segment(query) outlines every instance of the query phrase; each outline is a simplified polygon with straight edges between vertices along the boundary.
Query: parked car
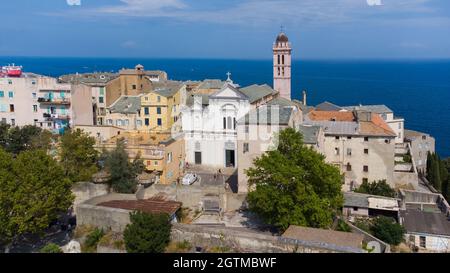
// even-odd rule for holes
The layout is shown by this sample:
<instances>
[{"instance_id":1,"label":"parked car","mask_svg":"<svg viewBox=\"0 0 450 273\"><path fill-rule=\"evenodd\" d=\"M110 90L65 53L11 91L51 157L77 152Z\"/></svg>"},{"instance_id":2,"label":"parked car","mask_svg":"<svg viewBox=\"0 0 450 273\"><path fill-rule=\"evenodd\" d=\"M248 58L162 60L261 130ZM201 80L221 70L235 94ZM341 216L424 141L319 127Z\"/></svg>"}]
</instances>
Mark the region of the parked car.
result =
<instances>
[{"instance_id":1,"label":"parked car","mask_svg":"<svg viewBox=\"0 0 450 273\"><path fill-rule=\"evenodd\" d=\"M182 182L182 184L185 185L191 185L198 180L198 178L197 174L189 173L188 173L183 177Z\"/></svg>"}]
</instances>

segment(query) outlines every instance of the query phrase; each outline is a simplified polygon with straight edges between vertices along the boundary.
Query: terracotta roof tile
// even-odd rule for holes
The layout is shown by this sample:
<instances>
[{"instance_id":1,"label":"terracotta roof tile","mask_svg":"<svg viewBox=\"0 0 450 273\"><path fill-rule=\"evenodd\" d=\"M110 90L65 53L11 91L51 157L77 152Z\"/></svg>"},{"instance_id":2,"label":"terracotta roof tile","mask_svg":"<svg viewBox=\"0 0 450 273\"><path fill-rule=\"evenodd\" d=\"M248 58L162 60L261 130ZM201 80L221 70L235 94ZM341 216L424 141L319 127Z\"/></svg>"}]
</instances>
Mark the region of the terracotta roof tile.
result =
<instances>
[{"instance_id":1,"label":"terracotta roof tile","mask_svg":"<svg viewBox=\"0 0 450 273\"><path fill-rule=\"evenodd\" d=\"M174 201L167 201L162 198L158 196L158 197L148 199L144 200L115 200L104 202L97 205L107 207L120 209L141 211L143 212L155 214L158 213L166 213L172 215L181 207L182 203Z\"/></svg>"},{"instance_id":2,"label":"terracotta roof tile","mask_svg":"<svg viewBox=\"0 0 450 273\"><path fill-rule=\"evenodd\" d=\"M339 111L320 111L312 110L308 115L309 118L314 121L349 121L347 122L355 121L355 117L353 113L354 112L346 111L341 112Z\"/></svg>"}]
</instances>

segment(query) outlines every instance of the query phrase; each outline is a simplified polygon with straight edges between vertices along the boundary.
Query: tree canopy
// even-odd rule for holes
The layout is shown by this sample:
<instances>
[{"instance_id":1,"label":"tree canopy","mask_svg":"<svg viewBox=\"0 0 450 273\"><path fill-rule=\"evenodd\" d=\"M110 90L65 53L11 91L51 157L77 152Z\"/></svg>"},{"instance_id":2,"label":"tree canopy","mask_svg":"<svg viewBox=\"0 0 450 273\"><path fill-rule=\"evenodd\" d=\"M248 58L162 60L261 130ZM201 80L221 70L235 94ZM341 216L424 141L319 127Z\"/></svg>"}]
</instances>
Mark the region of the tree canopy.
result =
<instances>
[{"instance_id":1,"label":"tree canopy","mask_svg":"<svg viewBox=\"0 0 450 273\"><path fill-rule=\"evenodd\" d=\"M168 214L149 214L141 212L132 212L130 215L131 224L128 224L124 232L124 239L127 251L130 253L160 253L164 251L170 241L171 226Z\"/></svg>"},{"instance_id":2,"label":"tree canopy","mask_svg":"<svg viewBox=\"0 0 450 273\"><path fill-rule=\"evenodd\" d=\"M38 149L48 150L50 148L52 140L52 135L50 131L44 130L39 127L28 125L21 127L12 127L9 125L1 122L0 127L0 146L6 151L15 154L17 154L25 150Z\"/></svg>"},{"instance_id":3,"label":"tree canopy","mask_svg":"<svg viewBox=\"0 0 450 273\"><path fill-rule=\"evenodd\" d=\"M66 176L73 182L86 181L90 181L94 173L98 171L96 164L97 164L98 154L94 147L95 143L95 139L79 129L75 130L67 130L61 138L60 141L60 162Z\"/></svg>"},{"instance_id":4,"label":"tree canopy","mask_svg":"<svg viewBox=\"0 0 450 273\"><path fill-rule=\"evenodd\" d=\"M371 183L364 181L355 191L355 192L368 194L381 196L390 197L395 197L396 195L396 191L392 188L389 185L386 181L387 180L378 180L380 181L375 181Z\"/></svg>"},{"instance_id":5,"label":"tree canopy","mask_svg":"<svg viewBox=\"0 0 450 273\"><path fill-rule=\"evenodd\" d=\"M403 238L405 231L404 227L396 222L391 218L383 216L375 218L373 222L370 227L370 231L374 236L383 241L392 245L396 245L400 244L403 240Z\"/></svg>"},{"instance_id":6,"label":"tree canopy","mask_svg":"<svg viewBox=\"0 0 450 273\"><path fill-rule=\"evenodd\" d=\"M290 224L313 227L328 227L332 224L334 212L342 206L343 200L341 189L343 180L338 168L325 162L324 156L309 148L304 145L301 134L290 127L278 133L278 146L276 150L268 151L253 161L254 166L246 170L249 184L248 204L250 209L256 213L267 223L275 226L282 230L288 229Z\"/></svg>"},{"instance_id":7,"label":"tree canopy","mask_svg":"<svg viewBox=\"0 0 450 273\"><path fill-rule=\"evenodd\" d=\"M110 183L114 191L121 193L133 193L136 191L137 183L137 176L144 171L145 167L142 159L140 159L139 153L134 160L130 162L128 154L125 149L125 145L122 141L118 141L115 149L111 151L105 151L103 156L105 159L105 169L109 172L110 176Z\"/></svg>"},{"instance_id":8,"label":"tree canopy","mask_svg":"<svg viewBox=\"0 0 450 273\"><path fill-rule=\"evenodd\" d=\"M47 228L51 222L57 218L60 213L67 212L68 208L72 205L73 197L71 191L71 183L69 179L65 177L63 170L54 159L47 155L45 151L41 150L32 150L22 152L15 158L0 148L0 237L8 241L13 240L19 236L26 234L39 234Z\"/></svg>"},{"instance_id":9,"label":"tree canopy","mask_svg":"<svg viewBox=\"0 0 450 273\"><path fill-rule=\"evenodd\" d=\"M445 160L441 160L438 154L429 152L427 156L427 172L426 177L428 181L432 184L434 188L442 193L444 197L449 198L449 183L450 177L449 172L450 170L449 159Z\"/></svg>"}]
</instances>

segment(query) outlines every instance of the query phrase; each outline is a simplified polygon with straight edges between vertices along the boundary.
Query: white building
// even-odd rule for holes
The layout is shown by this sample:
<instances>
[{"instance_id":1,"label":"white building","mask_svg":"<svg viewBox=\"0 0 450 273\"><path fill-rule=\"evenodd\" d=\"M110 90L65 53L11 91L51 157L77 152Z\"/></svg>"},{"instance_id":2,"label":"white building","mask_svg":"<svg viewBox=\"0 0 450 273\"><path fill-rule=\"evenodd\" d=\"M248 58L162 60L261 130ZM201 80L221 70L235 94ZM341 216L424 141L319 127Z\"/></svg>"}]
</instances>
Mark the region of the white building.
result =
<instances>
[{"instance_id":1,"label":"white building","mask_svg":"<svg viewBox=\"0 0 450 273\"><path fill-rule=\"evenodd\" d=\"M189 164L205 165L218 168L231 167L236 169L237 163L237 134L236 125L237 121L249 111L250 107L249 98L244 94L233 84L229 79L220 90L208 96L195 96L192 104L182 110L182 128L185 139L185 144L186 162Z\"/></svg>"}]
</instances>

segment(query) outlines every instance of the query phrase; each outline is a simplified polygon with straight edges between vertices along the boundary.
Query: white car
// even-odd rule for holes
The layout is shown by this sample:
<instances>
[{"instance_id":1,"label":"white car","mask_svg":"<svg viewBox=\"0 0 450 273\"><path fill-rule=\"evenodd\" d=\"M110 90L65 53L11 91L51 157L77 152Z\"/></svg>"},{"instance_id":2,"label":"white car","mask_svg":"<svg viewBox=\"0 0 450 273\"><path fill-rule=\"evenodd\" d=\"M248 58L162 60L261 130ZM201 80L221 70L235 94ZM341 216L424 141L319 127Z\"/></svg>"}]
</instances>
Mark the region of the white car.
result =
<instances>
[{"instance_id":1,"label":"white car","mask_svg":"<svg viewBox=\"0 0 450 273\"><path fill-rule=\"evenodd\" d=\"M192 185L193 183L197 181L198 177L196 174L191 173L187 173L183 178L182 180L182 184L185 185Z\"/></svg>"}]
</instances>

